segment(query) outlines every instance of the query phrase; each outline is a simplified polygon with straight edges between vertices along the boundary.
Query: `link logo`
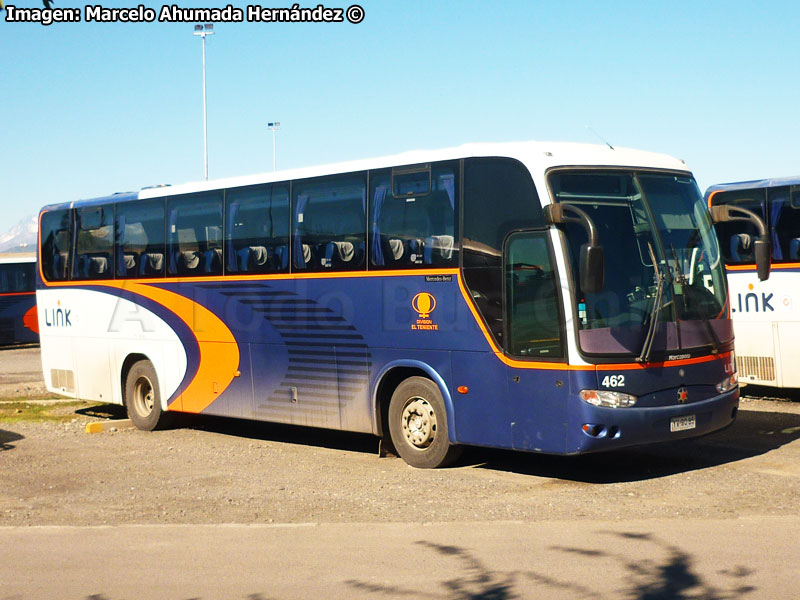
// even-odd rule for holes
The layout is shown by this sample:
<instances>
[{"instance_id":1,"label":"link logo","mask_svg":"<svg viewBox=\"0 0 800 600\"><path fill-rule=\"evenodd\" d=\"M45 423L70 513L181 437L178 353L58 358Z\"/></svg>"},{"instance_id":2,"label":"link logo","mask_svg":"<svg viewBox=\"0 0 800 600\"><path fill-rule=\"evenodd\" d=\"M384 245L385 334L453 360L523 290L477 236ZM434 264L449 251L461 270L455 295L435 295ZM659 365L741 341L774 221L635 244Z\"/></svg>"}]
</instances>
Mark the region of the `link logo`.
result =
<instances>
[{"instance_id":1,"label":"link logo","mask_svg":"<svg viewBox=\"0 0 800 600\"><path fill-rule=\"evenodd\" d=\"M774 293L761 293L760 297L755 293L751 292L745 294L737 293L738 301L738 307L732 307L732 312L742 312L746 313L751 312L774 312L774 308L770 303L773 298Z\"/></svg>"},{"instance_id":2,"label":"link logo","mask_svg":"<svg viewBox=\"0 0 800 600\"><path fill-rule=\"evenodd\" d=\"M58 302L59 308L54 308L44 309L44 322L47 327L71 327L72 323L70 319L71 313L71 309L65 309L60 307L60 301Z\"/></svg>"}]
</instances>

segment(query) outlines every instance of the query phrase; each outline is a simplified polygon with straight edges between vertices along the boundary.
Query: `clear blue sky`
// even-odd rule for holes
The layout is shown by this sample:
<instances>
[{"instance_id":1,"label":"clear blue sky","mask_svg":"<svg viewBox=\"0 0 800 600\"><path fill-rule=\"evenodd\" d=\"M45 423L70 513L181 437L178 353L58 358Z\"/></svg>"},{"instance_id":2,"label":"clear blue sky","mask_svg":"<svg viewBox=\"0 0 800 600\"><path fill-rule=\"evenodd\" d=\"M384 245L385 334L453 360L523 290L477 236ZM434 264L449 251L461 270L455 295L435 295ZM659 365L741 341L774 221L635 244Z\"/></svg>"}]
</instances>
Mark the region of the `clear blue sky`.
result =
<instances>
[{"instance_id":1,"label":"clear blue sky","mask_svg":"<svg viewBox=\"0 0 800 600\"><path fill-rule=\"evenodd\" d=\"M504 141L528 139L597 142L588 124L615 145L665 152L687 160L702 187L725 181L800 174L800 8L795 1L590 1L359 0L367 15L361 24L217 24L207 46L209 168L210 179L272 170L272 136L265 123L278 119L278 168L297 167L477 141ZM201 43L190 24L8 24L0 12L0 233L48 203L137 189L150 185L203 179ZM106 1L104 7L136 7L140 0ZM219 2L183 2L181 7L225 7ZM20 7L41 7L40 0L4 0ZM81 7L75 0L54 0L54 7ZM285 2L262 2L263 6L292 6ZM163 4L143 0L145 5L159 10Z\"/></svg>"}]
</instances>

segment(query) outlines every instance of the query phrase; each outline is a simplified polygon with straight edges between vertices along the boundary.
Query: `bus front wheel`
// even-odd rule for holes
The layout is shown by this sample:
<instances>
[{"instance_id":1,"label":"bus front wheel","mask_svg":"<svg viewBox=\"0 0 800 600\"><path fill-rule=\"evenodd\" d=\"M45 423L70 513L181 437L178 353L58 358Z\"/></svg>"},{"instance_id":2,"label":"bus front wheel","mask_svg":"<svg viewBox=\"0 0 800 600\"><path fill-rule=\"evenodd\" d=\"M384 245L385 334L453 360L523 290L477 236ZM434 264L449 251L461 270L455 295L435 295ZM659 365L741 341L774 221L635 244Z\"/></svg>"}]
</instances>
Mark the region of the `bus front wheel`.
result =
<instances>
[{"instance_id":1,"label":"bus front wheel","mask_svg":"<svg viewBox=\"0 0 800 600\"><path fill-rule=\"evenodd\" d=\"M150 431L167 427L171 420L172 415L162 409L158 380L156 372L151 362L147 360L142 360L135 363L130 369L126 378L125 400L128 416L136 427L141 430Z\"/></svg>"},{"instance_id":2,"label":"bus front wheel","mask_svg":"<svg viewBox=\"0 0 800 600\"><path fill-rule=\"evenodd\" d=\"M435 468L451 464L459 457L462 449L458 446L451 446L448 437L447 417L444 402L438 386L432 380L422 377L410 377L401 383L394 392L390 401L388 416L391 439L398 453L409 465L419 468Z\"/></svg>"}]
</instances>

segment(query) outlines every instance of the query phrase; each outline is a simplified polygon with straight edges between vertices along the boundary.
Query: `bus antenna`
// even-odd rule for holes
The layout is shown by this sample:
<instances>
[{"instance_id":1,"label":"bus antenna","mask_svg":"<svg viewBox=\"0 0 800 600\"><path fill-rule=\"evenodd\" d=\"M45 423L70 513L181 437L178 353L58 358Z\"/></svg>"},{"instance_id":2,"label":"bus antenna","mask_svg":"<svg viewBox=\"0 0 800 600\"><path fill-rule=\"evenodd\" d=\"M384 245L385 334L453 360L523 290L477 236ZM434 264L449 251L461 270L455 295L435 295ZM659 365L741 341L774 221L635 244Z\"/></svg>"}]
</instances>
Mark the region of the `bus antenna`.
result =
<instances>
[{"instance_id":1,"label":"bus antenna","mask_svg":"<svg viewBox=\"0 0 800 600\"><path fill-rule=\"evenodd\" d=\"M586 125L586 128L591 131L591 132L608 146L611 150L615 150L615 148L604 138L597 133L590 125Z\"/></svg>"}]
</instances>

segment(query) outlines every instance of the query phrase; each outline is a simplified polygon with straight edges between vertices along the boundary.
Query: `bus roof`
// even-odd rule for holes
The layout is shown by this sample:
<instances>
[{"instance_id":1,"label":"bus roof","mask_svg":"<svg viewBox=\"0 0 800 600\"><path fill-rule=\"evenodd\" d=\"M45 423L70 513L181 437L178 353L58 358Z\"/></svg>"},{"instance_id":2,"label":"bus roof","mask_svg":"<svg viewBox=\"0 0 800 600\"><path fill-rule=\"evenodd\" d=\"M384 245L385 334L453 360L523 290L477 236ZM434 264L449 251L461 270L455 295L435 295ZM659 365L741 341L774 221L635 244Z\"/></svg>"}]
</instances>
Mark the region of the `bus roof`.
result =
<instances>
[{"instance_id":1,"label":"bus roof","mask_svg":"<svg viewBox=\"0 0 800 600\"><path fill-rule=\"evenodd\" d=\"M36 257L35 253L25 252L21 252L19 253L0 253L0 264L27 263L34 262L36 261Z\"/></svg>"},{"instance_id":2,"label":"bus roof","mask_svg":"<svg viewBox=\"0 0 800 600\"><path fill-rule=\"evenodd\" d=\"M705 199L708 200L710 194L720 191L734 191L754 189L759 189L783 186L800 185L800 176L795 176L791 177L772 178L712 185L705 191Z\"/></svg>"},{"instance_id":3,"label":"bus roof","mask_svg":"<svg viewBox=\"0 0 800 600\"><path fill-rule=\"evenodd\" d=\"M683 171L689 170L683 161L667 155L626 148L595 144L525 141L527 142L471 143L456 147L434 150L416 150L389 156L344 162L207 181L191 182L177 185L148 187L138 192L126 192L103 197L62 203L46 206L43 210L93 205L102 203L151 198L291 180L358 171L473 157L505 157L517 159L526 165L535 177L550 168L564 166L599 166L653 168Z\"/></svg>"}]
</instances>

